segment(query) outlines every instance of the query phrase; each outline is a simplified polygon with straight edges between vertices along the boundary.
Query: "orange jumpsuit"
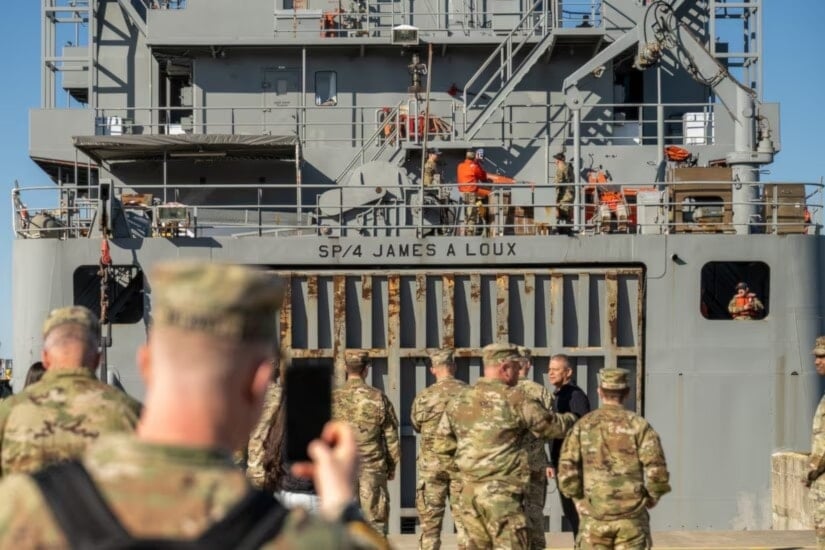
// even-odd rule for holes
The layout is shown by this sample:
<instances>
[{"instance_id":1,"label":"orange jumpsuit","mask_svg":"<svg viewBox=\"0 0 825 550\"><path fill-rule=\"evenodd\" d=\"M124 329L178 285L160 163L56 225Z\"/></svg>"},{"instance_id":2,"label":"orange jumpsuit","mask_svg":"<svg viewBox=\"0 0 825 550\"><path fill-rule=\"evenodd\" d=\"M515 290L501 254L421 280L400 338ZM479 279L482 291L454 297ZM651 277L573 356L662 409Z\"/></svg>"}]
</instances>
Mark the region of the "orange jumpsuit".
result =
<instances>
[{"instance_id":1,"label":"orange jumpsuit","mask_svg":"<svg viewBox=\"0 0 825 550\"><path fill-rule=\"evenodd\" d=\"M488 176L486 172L475 160L466 159L457 166L457 179L459 191L463 193L475 193L481 197L485 197L489 196L491 192L489 188L483 187L479 187L477 183L483 183L488 180Z\"/></svg>"}]
</instances>

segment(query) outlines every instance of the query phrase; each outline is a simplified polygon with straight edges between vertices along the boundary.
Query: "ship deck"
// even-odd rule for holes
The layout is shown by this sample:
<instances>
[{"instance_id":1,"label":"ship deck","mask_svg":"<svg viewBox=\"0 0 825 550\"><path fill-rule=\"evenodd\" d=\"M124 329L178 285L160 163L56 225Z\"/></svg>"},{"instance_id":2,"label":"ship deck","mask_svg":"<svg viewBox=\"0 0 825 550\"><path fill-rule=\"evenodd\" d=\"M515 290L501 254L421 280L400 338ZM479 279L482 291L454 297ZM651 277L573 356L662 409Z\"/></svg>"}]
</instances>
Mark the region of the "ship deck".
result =
<instances>
[{"instance_id":1,"label":"ship deck","mask_svg":"<svg viewBox=\"0 0 825 550\"><path fill-rule=\"evenodd\" d=\"M816 543L814 531L714 531L710 532L672 531L672 532L654 532L653 540L655 548L672 550L691 549L718 550L771 550L816 549ZM547 533L547 550L573 549L572 533ZM417 535L391 535L389 538L394 548L401 550L412 550L417 548ZM455 548L455 536L447 536L442 539L444 548Z\"/></svg>"}]
</instances>

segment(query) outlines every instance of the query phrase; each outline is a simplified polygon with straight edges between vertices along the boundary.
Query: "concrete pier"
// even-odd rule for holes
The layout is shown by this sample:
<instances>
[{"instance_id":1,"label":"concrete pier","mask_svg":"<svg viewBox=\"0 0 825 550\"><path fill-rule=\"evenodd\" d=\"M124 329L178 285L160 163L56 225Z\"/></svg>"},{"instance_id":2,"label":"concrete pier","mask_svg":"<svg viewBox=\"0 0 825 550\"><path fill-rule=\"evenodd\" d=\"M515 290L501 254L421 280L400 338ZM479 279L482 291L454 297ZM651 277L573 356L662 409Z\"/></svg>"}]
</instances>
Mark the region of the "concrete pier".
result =
<instances>
[{"instance_id":1,"label":"concrete pier","mask_svg":"<svg viewBox=\"0 0 825 550\"><path fill-rule=\"evenodd\" d=\"M811 529L804 531L726 531L704 532L662 532L653 534L654 548L672 550L769 550L816 549L815 535ZM548 550L568 550L574 547L571 533L549 533L546 538ZM389 537L393 547L399 550L413 550L417 548L417 535L397 535ZM450 549L456 547L454 534L442 538L443 549Z\"/></svg>"}]
</instances>

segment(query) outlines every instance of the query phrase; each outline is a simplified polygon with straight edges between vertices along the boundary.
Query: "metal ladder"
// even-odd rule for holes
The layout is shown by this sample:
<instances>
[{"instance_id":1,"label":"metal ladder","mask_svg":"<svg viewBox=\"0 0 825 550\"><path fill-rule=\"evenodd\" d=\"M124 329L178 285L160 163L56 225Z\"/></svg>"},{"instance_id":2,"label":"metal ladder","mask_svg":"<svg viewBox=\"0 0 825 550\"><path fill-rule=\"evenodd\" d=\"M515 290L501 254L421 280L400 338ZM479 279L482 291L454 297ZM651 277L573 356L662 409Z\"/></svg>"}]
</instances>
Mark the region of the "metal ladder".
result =
<instances>
[{"instance_id":1,"label":"metal ladder","mask_svg":"<svg viewBox=\"0 0 825 550\"><path fill-rule=\"evenodd\" d=\"M366 140L361 148L334 180L338 185L342 184L355 167L378 159L382 157L386 151L392 149L396 150L400 148L401 127L400 116L400 108L403 102L399 102L394 108L387 112L383 123L379 123L374 133ZM377 147L370 151L382 137L384 138L382 143ZM391 127L390 132L385 135L385 129L390 123L391 120Z\"/></svg>"},{"instance_id":2,"label":"metal ladder","mask_svg":"<svg viewBox=\"0 0 825 550\"><path fill-rule=\"evenodd\" d=\"M555 40L553 19L547 7L548 0L537 0L533 5L471 77L463 87L464 121L464 139L471 140L501 105L543 54L551 48ZM514 67L514 58L520 54L526 54L520 63ZM479 112L468 124L468 116L475 111ZM530 41L540 36L539 41L532 45ZM484 79L494 66L493 74Z\"/></svg>"}]
</instances>

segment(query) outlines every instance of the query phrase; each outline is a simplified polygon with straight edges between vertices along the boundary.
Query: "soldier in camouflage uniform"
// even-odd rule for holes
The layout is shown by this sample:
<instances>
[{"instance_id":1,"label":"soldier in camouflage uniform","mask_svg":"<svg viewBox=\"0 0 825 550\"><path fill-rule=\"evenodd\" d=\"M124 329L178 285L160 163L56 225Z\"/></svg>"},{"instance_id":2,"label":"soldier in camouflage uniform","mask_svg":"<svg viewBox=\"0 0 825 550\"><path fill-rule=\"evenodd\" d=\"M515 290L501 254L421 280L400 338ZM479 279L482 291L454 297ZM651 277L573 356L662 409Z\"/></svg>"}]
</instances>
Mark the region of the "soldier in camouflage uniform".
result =
<instances>
[{"instance_id":1,"label":"soldier in camouflage uniform","mask_svg":"<svg viewBox=\"0 0 825 550\"><path fill-rule=\"evenodd\" d=\"M581 520L577 542L578 548L619 549L646 549L651 547L648 509L654 507L662 496L670 491L669 475L659 437L645 419L625 409L622 404L629 391L628 378L629 372L625 369L606 368L599 370L599 393L601 408L584 416L569 433L562 448L557 475L560 490L575 502Z\"/></svg>"},{"instance_id":2,"label":"soldier in camouflage uniform","mask_svg":"<svg viewBox=\"0 0 825 550\"><path fill-rule=\"evenodd\" d=\"M231 451L244 445L261 412L264 394L272 375L277 313L283 295L280 283L268 273L243 267L195 262L156 265L151 274L153 322L147 343L138 351L138 365L147 385L146 403L137 435L119 434L103 436L86 451L82 463L113 514L127 532L136 537L192 539L203 533L249 494L250 488L243 472L232 465ZM262 548L379 548L385 545L363 522L345 523L339 519L354 497L353 481L357 459L354 436L346 425L332 422L308 450L314 462L296 465L294 472L313 476L323 499L319 517L311 517L303 510L290 511L276 537ZM32 477L13 475L0 482L0 548L68 548L67 536L59 526Z\"/></svg>"},{"instance_id":3,"label":"soldier in camouflage uniform","mask_svg":"<svg viewBox=\"0 0 825 550\"><path fill-rule=\"evenodd\" d=\"M547 484L549 464L545 448L545 440L528 433L523 442L527 451L530 473L530 477L525 489L524 507L530 541L530 547L536 549L545 547L544 510L547 492ZM529 348L519 346L518 351L521 359L520 376L516 386L531 398L537 401L547 411L553 411L553 396L545 387L528 378L532 363L532 354Z\"/></svg>"},{"instance_id":4,"label":"soldier in camouflage uniform","mask_svg":"<svg viewBox=\"0 0 825 550\"><path fill-rule=\"evenodd\" d=\"M267 386L262 413L250 436L247 446L244 452L244 457L239 466L246 469L247 477L254 487L263 488L265 480L265 473L263 464L264 458L264 444L268 433L275 419L282 395L282 388L280 384L283 379L285 370L290 361L290 355L288 349L282 347L278 356L273 363L274 371L274 380Z\"/></svg>"},{"instance_id":5,"label":"soldier in camouflage uniform","mask_svg":"<svg viewBox=\"0 0 825 550\"><path fill-rule=\"evenodd\" d=\"M47 371L38 383L24 389L21 393L0 402L0 476L18 472L33 472L48 464L79 456L101 433L119 431L133 431L140 412L140 404L123 392L96 380L95 374L99 361L98 345L99 323L97 317L85 307L73 306L52 311L43 327L44 346L41 359Z\"/></svg>"},{"instance_id":6,"label":"soldier in camouflage uniform","mask_svg":"<svg viewBox=\"0 0 825 550\"><path fill-rule=\"evenodd\" d=\"M436 433L436 429L449 400L466 386L465 382L455 379L455 366L452 349L446 348L436 351L430 355L431 366L430 371L436 379L435 383L418 394L413 401L411 413L411 423L414 430L421 434L417 464L418 476L416 503L420 524L419 549L424 550L438 550L441 546L440 536L446 501L449 494L450 504L458 535L458 548L463 549L466 545L457 505L462 486L448 460L434 452Z\"/></svg>"},{"instance_id":7,"label":"soldier in camouflage uniform","mask_svg":"<svg viewBox=\"0 0 825 550\"><path fill-rule=\"evenodd\" d=\"M452 457L463 485L460 503L460 514L470 548L529 548L529 540L523 506L524 489L529 480L529 461L522 440L528 432L539 438L562 437L577 419L573 414L557 414L550 412L515 386L517 381L521 362L516 346L509 344L490 344L483 349L484 376L473 386L464 389L450 401L437 429L435 451Z\"/></svg>"},{"instance_id":8,"label":"soldier in camouflage uniform","mask_svg":"<svg viewBox=\"0 0 825 550\"><path fill-rule=\"evenodd\" d=\"M569 167L566 161L565 154L560 152L553 156L555 163L555 173L554 182L557 186L558 219L570 222L573 218L572 211L572 207L575 197L573 186L569 185L571 182L569 175Z\"/></svg>"},{"instance_id":9,"label":"soldier in camouflage uniform","mask_svg":"<svg viewBox=\"0 0 825 550\"><path fill-rule=\"evenodd\" d=\"M345 354L347 379L344 385L333 392L332 414L334 419L348 422L354 430L361 460L357 482L359 500L366 520L378 533L387 534L389 510L388 480L393 480L400 457L399 430L397 416L391 403L383 392L366 384L365 379L369 371L368 356L365 351L349 350Z\"/></svg>"},{"instance_id":10,"label":"soldier in camouflage uniform","mask_svg":"<svg viewBox=\"0 0 825 550\"><path fill-rule=\"evenodd\" d=\"M265 473L263 465L264 453L264 443L270 428L274 422L282 394L282 388L277 380L270 383L265 394L262 414L251 434L246 452L246 471L247 477L252 485L258 488L263 488L265 479Z\"/></svg>"},{"instance_id":11,"label":"soldier in camouflage uniform","mask_svg":"<svg viewBox=\"0 0 825 550\"><path fill-rule=\"evenodd\" d=\"M823 474L825 470L825 396L823 396L816 410L813 421L811 450L809 468L805 481L806 486L810 487L809 495L816 533L818 549L825 550L825 478ZM817 373L821 376L825 376L825 336L820 336L816 339L813 351L815 358L814 362Z\"/></svg>"}]
</instances>

